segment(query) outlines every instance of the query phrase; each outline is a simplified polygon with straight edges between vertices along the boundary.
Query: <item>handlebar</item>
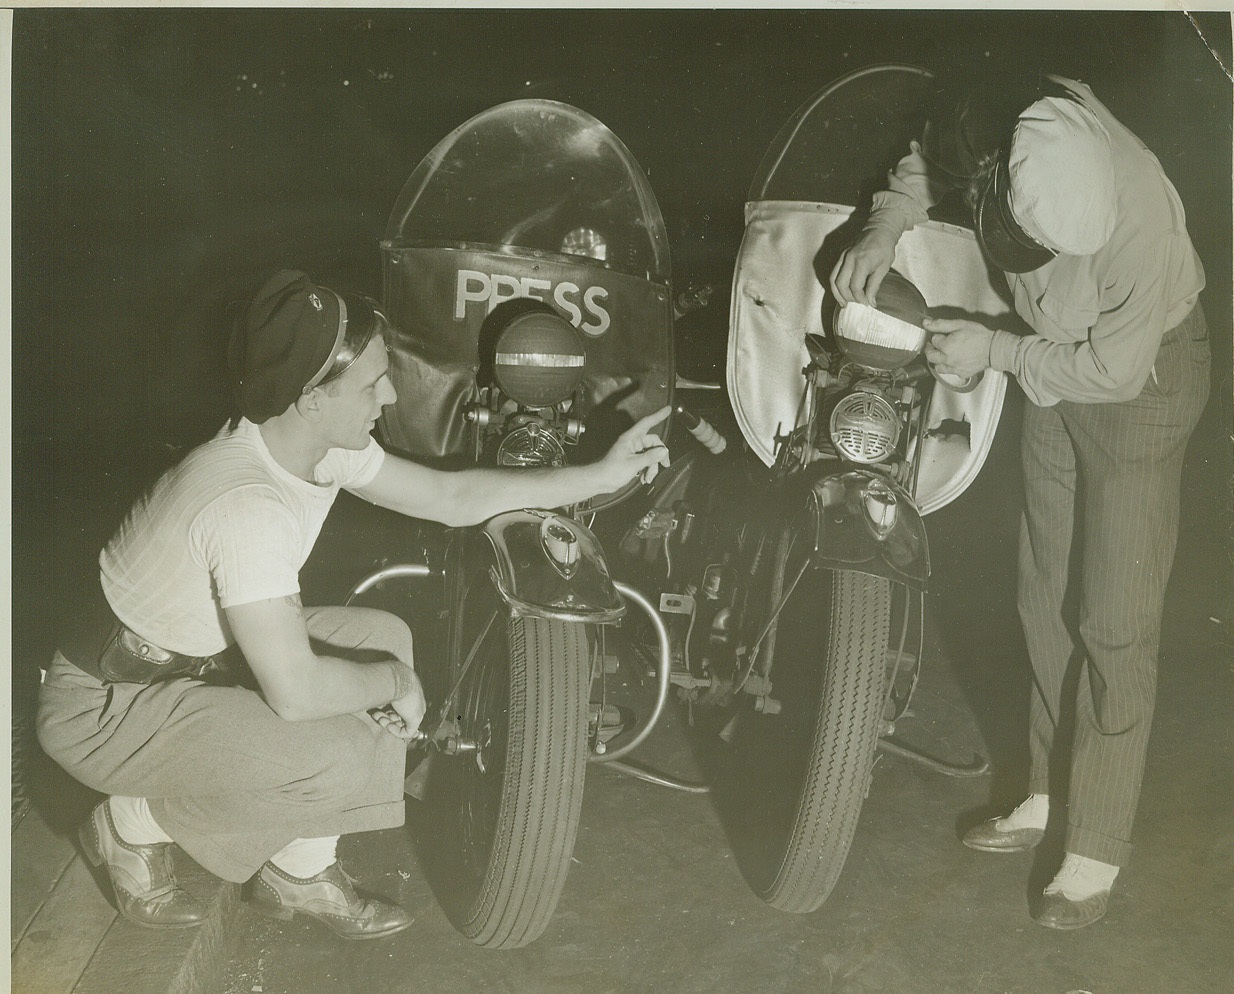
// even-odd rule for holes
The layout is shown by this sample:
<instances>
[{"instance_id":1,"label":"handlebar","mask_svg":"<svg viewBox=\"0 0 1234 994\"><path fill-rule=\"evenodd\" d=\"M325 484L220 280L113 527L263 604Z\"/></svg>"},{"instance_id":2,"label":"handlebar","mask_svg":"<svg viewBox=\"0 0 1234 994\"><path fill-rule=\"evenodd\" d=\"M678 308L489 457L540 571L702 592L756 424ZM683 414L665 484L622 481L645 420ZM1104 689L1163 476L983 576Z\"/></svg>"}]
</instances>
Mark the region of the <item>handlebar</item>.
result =
<instances>
[{"instance_id":1,"label":"handlebar","mask_svg":"<svg viewBox=\"0 0 1234 994\"><path fill-rule=\"evenodd\" d=\"M681 405L675 405L674 411L682 420L692 435L705 447L714 454L718 455L724 452L727 446L727 439L708 422Z\"/></svg>"}]
</instances>

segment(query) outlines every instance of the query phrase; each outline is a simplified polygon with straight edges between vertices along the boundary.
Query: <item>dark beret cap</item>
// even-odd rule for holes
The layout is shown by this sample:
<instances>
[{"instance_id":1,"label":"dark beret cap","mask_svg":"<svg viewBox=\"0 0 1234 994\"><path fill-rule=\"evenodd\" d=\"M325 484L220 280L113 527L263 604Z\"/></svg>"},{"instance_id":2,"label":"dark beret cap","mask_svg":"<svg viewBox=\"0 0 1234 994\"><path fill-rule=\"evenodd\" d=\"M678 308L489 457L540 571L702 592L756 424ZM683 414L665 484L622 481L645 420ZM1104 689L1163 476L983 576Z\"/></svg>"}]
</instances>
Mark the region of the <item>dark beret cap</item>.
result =
<instances>
[{"instance_id":1,"label":"dark beret cap","mask_svg":"<svg viewBox=\"0 0 1234 994\"><path fill-rule=\"evenodd\" d=\"M334 291L317 285L303 272L284 269L273 276L260 288L234 327L228 355L240 414L257 424L283 413L315 378L319 380L342 341L341 300Z\"/></svg>"}]
</instances>

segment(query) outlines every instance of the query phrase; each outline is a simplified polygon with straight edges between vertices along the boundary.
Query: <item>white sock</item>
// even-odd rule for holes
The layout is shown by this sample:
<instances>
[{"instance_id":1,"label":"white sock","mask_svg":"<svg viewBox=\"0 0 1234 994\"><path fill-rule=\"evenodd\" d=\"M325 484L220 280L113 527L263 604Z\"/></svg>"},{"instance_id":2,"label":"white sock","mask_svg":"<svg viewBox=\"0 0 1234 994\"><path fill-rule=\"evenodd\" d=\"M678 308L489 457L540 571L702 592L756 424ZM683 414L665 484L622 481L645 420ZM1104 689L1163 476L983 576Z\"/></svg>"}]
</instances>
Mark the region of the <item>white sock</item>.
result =
<instances>
[{"instance_id":1,"label":"white sock","mask_svg":"<svg viewBox=\"0 0 1234 994\"><path fill-rule=\"evenodd\" d=\"M304 838L295 839L269 859L273 864L288 875L301 879L313 877L331 865L336 861L336 846L339 836Z\"/></svg>"},{"instance_id":2,"label":"white sock","mask_svg":"<svg viewBox=\"0 0 1234 994\"><path fill-rule=\"evenodd\" d=\"M1067 852L1062 865L1055 877L1045 889L1044 894L1060 893L1069 900L1080 901L1099 893L1108 892L1121 869L1117 866Z\"/></svg>"},{"instance_id":3,"label":"white sock","mask_svg":"<svg viewBox=\"0 0 1234 994\"><path fill-rule=\"evenodd\" d=\"M1013 811L1007 816L997 819L997 826L1000 830L1007 831L1026 828L1045 829L1048 820L1049 802L1048 794L1041 794L1033 793Z\"/></svg>"},{"instance_id":4,"label":"white sock","mask_svg":"<svg viewBox=\"0 0 1234 994\"><path fill-rule=\"evenodd\" d=\"M171 837L166 834L153 817L146 798L120 796L111 796L108 801L116 831L122 840L132 845L146 845L172 842Z\"/></svg>"}]
</instances>

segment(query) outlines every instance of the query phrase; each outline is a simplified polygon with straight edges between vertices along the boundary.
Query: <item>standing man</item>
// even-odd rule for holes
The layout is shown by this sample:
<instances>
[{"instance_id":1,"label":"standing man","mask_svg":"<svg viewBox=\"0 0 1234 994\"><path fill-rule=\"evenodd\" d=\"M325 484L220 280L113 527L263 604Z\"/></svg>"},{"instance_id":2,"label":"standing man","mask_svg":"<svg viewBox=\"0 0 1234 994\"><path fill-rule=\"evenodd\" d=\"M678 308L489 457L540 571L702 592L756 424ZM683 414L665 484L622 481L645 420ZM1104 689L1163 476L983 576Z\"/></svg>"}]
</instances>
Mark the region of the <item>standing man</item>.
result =
<instances>
[{"instance_id":1,"label":"standing man","mask_svg":"<svg viewBox=\"0 0 1234 994\"><path fill-rule=\"evenodd\" d=\"M470 525L512 508L567 505L617 488L667 462L667 451L650 429L668 413L664 410L633 425L595 464L558 469L437 471L385 453L370 434L383 408L397 399L388 374L385 318L372 301L316 285L303 272L283 271L262 286L235 330L231 350L239 415L212 440L193 451L139 500L103 551L93 604L60 643L41 690L38 731L43 750L86 786L108 795L79 831L84 852L110 876L119 912L139 925L160 929L200 924L205 910L175 882L169 847L173 841L210 872L235 883L251 879L250 904L279 919L308 914L345 938L371 938L397 933L412 922L403 908L358 894L334 853L339 835L402 825L405 752L425 713L424 695L413 668L411 632L398 617L372 609L302 606L297 578L340 488L400 513L453 525ZM224 672L238 655L252 676L245 686Z\"/></svg>"},{"instance_id":2,"label":"standing man","mask_svg":"<svg viewBox=\"0 0 1234 994\"><path fill-rule=\"evenodd\" d=\"M1103 917L1113 882L1128 857L1155 697L1157 656L1165 589L1177 540L1181 468L1186 444L1206 402L1209 388L1209 344L1199 296L1204 272L1187 233L1182 203L1155 156L1102 105L1085 84L1053 76L1036 81L1030 96L976 89L948 106L890 175L890 190L877 194L867 227L832 270L831 287L839 302L872 302L902 232L922 220L948 187L966 186L980 243L991 264L1005 272L1017 312L1032 332L1022 337L968 320L927 320L927 358L937 371L967 378L989 368L1015 375L1028 400L1023 422L1022 457L1026 501L1020 535L1018 605L1034 674L1030 711L1030 796L1010 814L975 827L963 839L972 849L1014 853L1032 848L1042 837L1049 807L1048 766L1062 715L1074 707L1064 861L1032 911L1038 923L1061 930L1083 927ZM1078 631L1063 613L1074 543L1080 556ZM1067 670L1079 664L1078 697L1064 700Z\"/></svg>"}]
</instances>

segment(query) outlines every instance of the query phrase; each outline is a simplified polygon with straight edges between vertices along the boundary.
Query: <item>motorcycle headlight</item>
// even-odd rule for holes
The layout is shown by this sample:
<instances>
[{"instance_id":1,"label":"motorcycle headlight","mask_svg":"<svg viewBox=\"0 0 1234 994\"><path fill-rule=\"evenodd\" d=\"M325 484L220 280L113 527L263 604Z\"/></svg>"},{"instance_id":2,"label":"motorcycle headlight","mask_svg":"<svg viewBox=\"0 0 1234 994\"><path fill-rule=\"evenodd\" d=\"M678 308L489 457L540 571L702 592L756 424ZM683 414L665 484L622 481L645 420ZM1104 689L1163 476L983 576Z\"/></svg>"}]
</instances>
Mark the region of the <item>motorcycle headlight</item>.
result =
<instances>
[{"instance_id":1,"label":"motorcycle headlight","mask_svg":"<svg viewBox=\"0 0 1234 994\"><path fill-rule=\"evenodd\" d=\"M549 407L570 397L582 379L585 366L585 349L581 334L565 319L552 310L532 310L512 318L500 332L495 341L494 376L501 389L521 406L538 409Z\"/></svg>"},{"instance_id":2,"label":"motorcycle headlight","mask_svg":"<svg viewBox=\"0 0 1234 994\"><path fill-rule=\"evenodd\" d=\"M924 349L926 334L922 326L927 311L925 299L913 284L893 269L886 274L879 288L875 307L851 301L834 312L833 327L837 344L850 360L873 369L894 370L907 364Z\"/></svg>"},{"instance_id":3,"label":"motorcycle headlight","mask_svg":"<svg viewBox=\"0 0 1234 994\"><path fill-rule=\"evenodd\" d=\"M892 404L879 394L863 390L857 390L842 397L832 412L829 426L832 443L841 456L853 462L872 464L886 459L894 450L899 438L900 420Z\"/></svg>"}]
</instances>

